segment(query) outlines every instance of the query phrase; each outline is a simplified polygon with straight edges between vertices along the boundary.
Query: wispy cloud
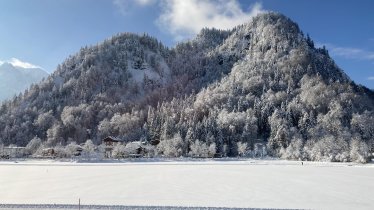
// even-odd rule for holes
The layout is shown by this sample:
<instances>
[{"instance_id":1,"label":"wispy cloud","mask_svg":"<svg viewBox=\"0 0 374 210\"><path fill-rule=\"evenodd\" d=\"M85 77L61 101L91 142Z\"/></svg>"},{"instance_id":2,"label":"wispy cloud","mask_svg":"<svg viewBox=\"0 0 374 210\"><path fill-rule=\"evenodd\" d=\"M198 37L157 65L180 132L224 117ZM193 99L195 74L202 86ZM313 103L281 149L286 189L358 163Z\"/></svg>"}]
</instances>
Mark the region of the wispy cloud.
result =
<instances>
[{"instance_id":1,"label":"wispy cloud","mask_svg":"<svg viewBox=\"0 0 374 210\"><path fill-rule=\"evenodd\" d=\"M368 77L367 80L374 80L374 76L370 76L372 77Z\"/></svg>"},{"instance_id":2,"label":"wispy cloud","mask_svg":"<svg viewBox=\"0 0 374 210\"><path fill-rule=\"evenodd\" d=\"M129 11L132 6L130 3L130 1L122 0L113 0L113 4L118 10L122 15L124 15L128 14Z\"/></svg>"},{"instance_id":3,"label":"wispy cloud","mask_svg":"<svg viewBox=\"0 0 374 210\"><path fill-rule=\"evenodd\" d=\"M113 4L118 10L121 14L125 15L129 14L134 7L139 7L149 6L154 4L158 1L156 0L112 0Z\"/></svg>"},{"instance_id":4,"label":"wispy cloud","mask_svg":"<svg viewBox=\"0 0 374 210\"><path fill-rule=\"evenodd\" d=\"M159 10L159 16L155 23L161 29L172 35L176 41L178 41L189 38L198 33L203 27L222 29L229 29L234 27L247 21L254 16L265 11L262 7L262 3L256 3L250 6L247 10L243 10L238 0L157 0L113 0L113 3L123 15L127 15L136 7L154 6L156 5Z\"/></svg>"},{"instance_id":5,"label":"wispy cloud","mask_svg":"<svg viewBox=\"0 0 374 210\"><path fill-rule=\"evenodd\" d=\"M136 4L143 6L148 6L153 4L156 3L156 0L134 0Z\"/></svg>"},{"instance_id":6,"label":"wispy cloud","mask_svg":"<svg viewBox=\"0 0 374 210\"><path fill-rule=\"evenodd\" d=\"M251 6L247 12L243 10L237 0L165 0L162 4L161 13L157 21L158 26L172 34L176 40L188 38L198 33L202 28L207 27L211 28L212 27L219 29L229 29L234 27L247 21L252 17L264 11L261 3L256 3Z\"/></svg>"},{"instance_id":7,"label":"wispy cloud","mask_svg":"<svg viewBox=\"0 0 374 210\"><path fill-rule=\"evenodd\" d=\"M374 53L373 51L369 51L362 49L358 48L346 47L342 47L327 43L327 44L318 43L317 46L320 46L318 47L325 45L326 47L332 55L343 57L348 59L365 60L374 60Z\"/></svg>"},{"instance_id":8,"label":"wispy cloud","mask_svg":"<svg viewBox=\"0 0 374 210\"><path fill-rule=\"evenodd\" d=\"M16 67L27 68L38 68L42 69L42 67L26 62L20 60L16 58L11 58L11 59L3 61L0 60L0 65L4 63L9 63Z\"/></svg>"}]
</instances>

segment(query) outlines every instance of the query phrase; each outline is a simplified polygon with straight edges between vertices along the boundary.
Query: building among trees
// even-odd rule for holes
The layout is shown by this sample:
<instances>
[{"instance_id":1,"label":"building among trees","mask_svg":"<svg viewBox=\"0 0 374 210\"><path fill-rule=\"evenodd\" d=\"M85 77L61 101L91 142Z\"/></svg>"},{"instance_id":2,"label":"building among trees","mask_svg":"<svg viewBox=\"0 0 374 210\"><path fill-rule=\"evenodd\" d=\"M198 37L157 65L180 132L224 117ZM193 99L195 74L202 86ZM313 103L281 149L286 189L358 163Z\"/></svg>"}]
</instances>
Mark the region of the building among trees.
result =
<instances>
[{"instance_id":1,"label":"building among trees","mask_svg":"<svg viewBox=\"0 0 374 210\"><path fill-rule=\"evenodd\" d=\"M1 154L2 158L10 159L8 158L20 158L25 157L25 147L22 147L10 145L11 146L3 147L2 148Z\"/></svg>"},{"instance_id":2,"label":"building among trees","mask_svg":"<svg viewBox=\"0 0 374 210\"><path fill-rule=\"evenodd\" d=\"M119 138L111 136L108 136L102 140L102 142L105 146L105 153L104 157L109 158L113 157L112 156L112 152L116 145L119 143L123 142L123 140Z\"/></svg>"}]
</instances>

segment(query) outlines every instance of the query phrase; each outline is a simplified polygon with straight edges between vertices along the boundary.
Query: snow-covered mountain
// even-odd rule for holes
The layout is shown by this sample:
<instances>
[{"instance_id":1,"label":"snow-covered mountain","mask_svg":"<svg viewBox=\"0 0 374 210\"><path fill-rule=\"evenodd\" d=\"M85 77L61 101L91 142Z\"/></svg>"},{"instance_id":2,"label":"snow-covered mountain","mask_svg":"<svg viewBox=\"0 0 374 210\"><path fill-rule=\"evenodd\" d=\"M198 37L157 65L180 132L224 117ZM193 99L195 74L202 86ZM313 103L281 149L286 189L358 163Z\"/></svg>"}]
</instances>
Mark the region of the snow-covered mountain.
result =
<instances>
[{"instance_id":1,"label":"snow-covered mountain","mask_svg":"<svg viewBox=\"0 0 374 210\"><path fill-rule=\"evenodd\" d=\"M81 143L91 138L97 144L106 136L116 136L127 142L139 140L161 143L157 146L157 153L167 156L192 156L205 157L213 152L226 156L237 156L249 150L254 151L257 143L266 144L268 153L272 155L292 159L343 161L366 161L370 150L374 150L374 93L365 87L355 84L333 61L325 48L316 48L311 38L303 34L298 25L283 15L273 12L257 15L250 21L231 30L204 29L193 39L171 48L166 47L156 39L149 36L126 33L116 35L94 46L82 48L78 53L66 59L47 79L32 87L20 97L3 104L0 110L0 140L7 144L25 145L37 135L46 145L67 144L73 141Z\"/></svg>"},{"instance_id":2,"label":"snow-covered mountain","mask_svg":"<svg viewBox=\"0 0 374 210\"><path fill-rule=\"evenodd\" d=\"M0 102L7 99L11 99L14 96L19 94L29 88L31 84L40 82L44 78L45 78L49 75L45 71L39 68L27 68L16 65L9 62L5 62L0 65Z\"/></svg>"}]
</instances>

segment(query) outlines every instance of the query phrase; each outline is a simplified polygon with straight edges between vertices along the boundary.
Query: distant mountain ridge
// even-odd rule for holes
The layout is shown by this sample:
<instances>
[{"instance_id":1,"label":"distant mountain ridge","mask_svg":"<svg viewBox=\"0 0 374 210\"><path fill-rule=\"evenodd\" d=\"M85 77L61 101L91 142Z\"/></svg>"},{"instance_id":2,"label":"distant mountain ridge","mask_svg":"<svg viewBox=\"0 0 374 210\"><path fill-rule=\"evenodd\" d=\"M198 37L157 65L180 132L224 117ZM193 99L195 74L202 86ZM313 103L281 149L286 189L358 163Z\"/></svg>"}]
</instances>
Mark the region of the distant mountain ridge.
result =
<instances>
[{"instance_id":1,"label":"distant mountain ridge","mask_svg":"<svg viewBox=\"0 0 374 210\"><path fill-rule=\"evenodd\" d=\"M28 88L31 84L40 82L44 78L48 77L48 73L43 70L39 68L25 68L18 66L14 65L9 62L5 62L0 65L0 102L7 99L11 99L14 96L19 94Z\"/></svg>"},{"instance_id":2,"label":"distant mountain ridge","mask_svg":"<svg viewBox=\"0 0 374 210\"><path fill-rule=\"evenodd\" d=\"M193 39L171 48L166 47L156 39L146 35L138 35L129 33L119 34L94 46L82 48L78 53L66 59L46 80L33 86L21 96L3 104L0 109L0 139L5 144L25 145L37 135L47 146L64 145L74 141L82 143L91 138L98 145L105 136L119 137L126 142L141 140L147 142L160 141L156 152L165 156L208 156L203 151L213 151L224 156L243 155L243 149L254 152L255 144L260 142L267 145L268 154L289 159L296 159L365 162L369 157L369 151L374 149L374 115L374 93L364 86L356 85L333 61L325 48L316 48L310 37L303 34L298 25L283 15L270 12L255 17L247 23L228 30L204 29Z\"/></svg>"}]
</instances>

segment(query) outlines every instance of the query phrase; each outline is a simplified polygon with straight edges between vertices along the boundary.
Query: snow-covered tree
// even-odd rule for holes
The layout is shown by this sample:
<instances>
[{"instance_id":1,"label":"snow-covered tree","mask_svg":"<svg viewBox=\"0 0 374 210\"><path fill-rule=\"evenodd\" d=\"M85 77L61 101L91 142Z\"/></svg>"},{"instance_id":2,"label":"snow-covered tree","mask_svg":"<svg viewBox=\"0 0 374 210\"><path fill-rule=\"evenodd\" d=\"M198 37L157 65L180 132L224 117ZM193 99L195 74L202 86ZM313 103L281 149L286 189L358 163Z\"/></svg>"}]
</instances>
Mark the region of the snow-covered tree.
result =
<instances>
[{"instance_id":1,"label":"snow-covered tree","mask_svg":"<svg viewBox=\"0 0 374 210\"><path fill-rule=\"evenodd\" d=\"M27 145L25 149L25 152L30 155L34 154L39 148L42 144L42 140L39 137L35 136L34 138L30 140L30 141Z\"/></svg>"},{"instance_id":2,"label":"snow-covered tree","mask_svg":"<svg viewBox=\"0 0 374 210\"><path fill-rule=\"evenodd\" d=\"M93 140L88 139L84 144L82 148L83 150L81 154L82 157L85 158L89 159L96 158L97 158L96 145L91 141Z\"/></svg>"},{"instance_id":3,"label":"snow-covered tree","mask_svg":"<svg viewBox=\"0 0 374 210\"><path fill-rule=\"evenodd\" d=\"M293 138L287 148L283 148L280 150L280 154L282 158L292 160L303 160L304 157L303 152L303 143L302 139L298 138Z\"/></svg>"},{"instance_id":4,"label":"snow-covered tree","mask_svg":"<svg viewBox=\"0 0 374 210\"><path fill-rule=\"evenodd\" d=\"M159 154L163 154L166 157L179 157L183 155L184 142L183 141L179 133L176 133L173 138L169 139L163 140L157 145L157 150Z\"/></svg>"},{"instance_id":5,"label":"snow-covered tree","mask_svg":"<svg viewBox=\"0 0 374 210\"><path fill-rule=\"evenodd\" d=\"M247 152L248 146L246 142L238 142L237 144L237 148L239 156L243 156L241 157L245 156L246 152Z\"/></svg>"},{"instance_id":6,"label":"snow-covered tree","mask_svg":"<svg viewBox=\"0 0 374 210\"><path fill-rule=\"evenodd\" d=\"M112 151L112 157L117 159L124 158L125 156L125 145L121 144L122 143L117 143L119 144L116 144Z\"/></svg>"},{"instance_id":7,"label":"snow-covered tree","mask_svg":"<svg viewBox=\"0 0 374 210\"><path fill-rule=\"evenodd\" d=\"M208 152L209 157L214 157L217 152L216 144L214 143L213 143L209 145Z\"/></svg>"},{"instance_id":8,"label":"snow-covered tree","mask_svg":"<svg viewBox=\"0 0 374 210\"><path fill-rule=\"evenodd\" d=\"M200 142L199 140L195 140L190 146L190 156L195 157L201 157L205 158L209 156L209 147L205 144L207 143Z\"/></svg>"},{"instance_id":9,"label":"snow-covered tree","mask_svg":"<svg viewBox=\"0 0 374 210\"><path fill-rule=\"evenodd\" d=\"M354 137L351 142L350 149L350 155L351 161L363 163L365 163L368 161L369 155L369 149L366 143L357 137Z\"/></svg>"}]
</instances>

